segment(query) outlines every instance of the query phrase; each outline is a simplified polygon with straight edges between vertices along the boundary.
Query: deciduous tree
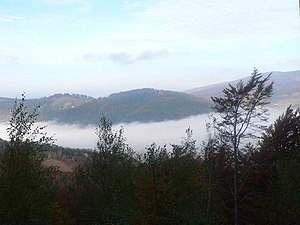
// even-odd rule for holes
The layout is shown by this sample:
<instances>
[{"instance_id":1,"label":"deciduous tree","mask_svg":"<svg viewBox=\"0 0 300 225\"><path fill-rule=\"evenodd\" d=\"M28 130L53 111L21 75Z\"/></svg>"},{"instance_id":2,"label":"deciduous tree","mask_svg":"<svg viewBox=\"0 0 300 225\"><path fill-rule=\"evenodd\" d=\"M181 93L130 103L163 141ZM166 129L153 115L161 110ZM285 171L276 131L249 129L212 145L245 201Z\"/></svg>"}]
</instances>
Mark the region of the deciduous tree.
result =
<instances>
[{"instance_id":1,"label":"deciduous tree","mask_svg":"<svg viewBox=\"0 0 300 225\"><path fill-rule=\"evenodd\" d=\"M238 191L238 160L240 152L240 145L242 140L249 137L253 138L257 129L261 129L262 127L260 122L267 120L266 114L267 110L265 106L269 103L267 100L271 95L273 90L273 83L268 83L271 74L264 76L255 69L254 69L249 80L245 82L241 80L234 86L230 84L227 88L223 89L223 97L212 97L214 104L214 109L220 117L220 121L218 123L218 128L223 137L232 145L234 170L234 182L233 180L234 191L233 195L234 199L234 217L235 225L238 225L238 204L239 200Z\"/></svg>"},{"instance_id":2,"label":"deciduous tree","mask_svg":"<svg viewBox=\"0 0 300 225\"><path fill-rule=\"evenodd\" d=\"M78 197L81 215L80 214L82 224L128 224L131 207L130 197L132 193L131 190L131 183L133 175L134 162L133 153L129 146L125 143L125 139L123 135L123 129L121 129L117 132L113 132L111 123L104 115L101 119L96 131L97 137L98 138L96 148L91 158L90 162L86 163L84 167L79 168L77 175L77 180L80 191Z\"/></svg>"},{"instance_id":3,"label":"deciduous tree","mask_svg":"<svg viewBox=\"0 0 300 225\"><path fill-rule=\"evenodd\" d=\"M37 108L30 112L25 104L25 96L22 94L22 99L16 101L12 111L12 116L10 120L10 125L7 130L9 135L9 140L5 146L3 156L0 165L0 223L8 225L20 225L24 224L33 225L51 224L51 191L49 188L49 181L53 173L53 168L46 168L42 165L43 157L41 150L44 145L50 143L52 139L48 137L44 131L44 127L39 127L35 125L36 119L38 115Z\"/></svg>"}]
</instances>

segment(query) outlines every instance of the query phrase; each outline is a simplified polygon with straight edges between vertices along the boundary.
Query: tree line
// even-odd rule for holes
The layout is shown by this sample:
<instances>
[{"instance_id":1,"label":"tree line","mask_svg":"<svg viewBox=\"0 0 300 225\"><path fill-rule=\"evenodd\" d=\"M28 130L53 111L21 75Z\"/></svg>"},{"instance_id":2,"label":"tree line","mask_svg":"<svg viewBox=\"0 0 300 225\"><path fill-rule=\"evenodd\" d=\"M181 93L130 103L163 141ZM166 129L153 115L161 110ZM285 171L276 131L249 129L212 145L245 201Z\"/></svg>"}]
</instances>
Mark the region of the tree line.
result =
<instances>
[{"instance_id":1,"label":"tree line","mask_svg":"<svg viewBox=\"0 0 300 225\"><path fill-rule=\"evenodd\" d=\"M45 149L53 143L53 138L48 136L44 127L39 127L35 124L38 114L38 108L32 111L27 110L24 94L21 100L16 101L8 129L9 141L4 144L4 149L0 156L0 224L7 225L54 225L143 225L205 225L228 224L255 225L293 225L300 224L300 110L289 107L270 127L264 127L262 122L267 120L267 109L268 99L272 94L274 85L270 81L271 74L265 77L255 69L247 82L241 81L234 86L230 85L224 89L222 97L213 97L215 114L206 128L209 138L198 146L189 127L186 131L186 137L178 144L172 144L169 151L166 146L158 146L154 143L147 147L144 154L137 153L127 144L122 129L114 131L108 118L102 116L96 130L97 142L95 149L88 157L84 158L73 172L62 172L56 167L44 167L43 162Z\"/></svg>"}]
</instances>

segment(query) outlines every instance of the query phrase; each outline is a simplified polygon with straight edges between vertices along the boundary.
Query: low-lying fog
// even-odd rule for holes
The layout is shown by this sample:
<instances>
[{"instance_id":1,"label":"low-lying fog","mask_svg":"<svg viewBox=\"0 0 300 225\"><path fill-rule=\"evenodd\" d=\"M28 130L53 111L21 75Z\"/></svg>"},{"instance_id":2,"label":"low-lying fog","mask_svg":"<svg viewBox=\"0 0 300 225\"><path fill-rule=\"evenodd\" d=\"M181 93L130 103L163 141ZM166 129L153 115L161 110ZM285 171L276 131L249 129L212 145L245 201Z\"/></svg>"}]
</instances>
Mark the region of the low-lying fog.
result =
<instances>
[{"instance_id":1,"label":"low-lying fog","mask_svg":"<svg viewBox=\"0 0 300 225\"><path fill-rule=\"evenodd\" d=\"M174 121L155 122L147 123L136 123L120 124L113 126L114 131L119 130L123 125L124 131L124 135L127 139L127 143L136 151L141 152L145 151L145 147L154 142L160 146L172 144L179 144L184 136L186 138L185 131L189 126L193 131L193 136L196 141L197 139L197 146L201 145L201 142L207 139L206 123L210 121L208 113L203 115L195 116L180 120ZM50 136L55 134L55 144L67 147L78 148L86 148L93 149L96 143L97 137L95 133L96 125L83 127L75 125L64 125L51 122L45 122L40 125L47 125L46 131ZM269 124L270 124L280 115L285 111L285 109L279 110L270 109ZM7 139L7 134L6 129L9 124L0 124L0 138Z\"/></svg>"}]
</instances>

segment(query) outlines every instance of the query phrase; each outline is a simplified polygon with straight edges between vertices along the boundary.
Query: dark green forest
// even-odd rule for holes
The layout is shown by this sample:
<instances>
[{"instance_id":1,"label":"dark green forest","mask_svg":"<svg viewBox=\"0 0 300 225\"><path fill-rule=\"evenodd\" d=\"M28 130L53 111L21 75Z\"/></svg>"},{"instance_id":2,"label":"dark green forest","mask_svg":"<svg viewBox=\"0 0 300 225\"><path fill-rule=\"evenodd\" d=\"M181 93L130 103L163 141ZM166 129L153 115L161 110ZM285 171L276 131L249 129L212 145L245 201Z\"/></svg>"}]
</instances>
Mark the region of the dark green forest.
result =
<instances>
[{"instance_id":1,"label":"dark green forest","mask_svg":"<svg viewBox=\"0 0 300 225\"><path fill-rule=\"evenodd\" d=\"M206 127L209 138L198 144L193 137L193 132L189 127L180 143L171 145L171 150L165 146L158 146L154 143L146 147L144 154L139 153L128 146L122 129L114 131L109 117L99 115L100 120L96 128L97 142L94 150L65 149L54 145L53 137L47 135L46 127L37 127L35 122L38 118L39 106L32 111L27 107L25 96L15 102L8 129L9 138L8 142L1 142L2 150L0 154L0 224L7 225L162 225L206 225L229 224L252 225L300 225L300 109L289 108L269 127L263 127L261 122L268 120L267 106L273 91L273 84L270 80L271 75L263 76L255 69L248 81L242 81L223 89L223 97L212 97L215 113ZM68 160L74 164L73 171L62 171L56 166L45 166L43 162L50 154Z\"/></svg>"},{"instance_id":2,"label":"dark green forest","mask_svg":"<svg viewBox=\"0 0 300 225\"><path fill-rule=\"evenodd\" d=\"M105 114L113 123L128 122L143 122L171 120L176 120L195 115L211 112L211 104L209 100L194 96L185 93L147 88L139 89L121 92L112 94L107 97L92 98L88 96L75 94L56 94L49 97L45 97L37 99L27 99L26 104L29 109L33 109L39 105L39 121L54 121L65 124L78 124L82 126L98 123L100 115ZM0 121L7 121L10 117L10 110L14 104L14 99L10 98L0 98Z\"/></svg>"}]
</instances>

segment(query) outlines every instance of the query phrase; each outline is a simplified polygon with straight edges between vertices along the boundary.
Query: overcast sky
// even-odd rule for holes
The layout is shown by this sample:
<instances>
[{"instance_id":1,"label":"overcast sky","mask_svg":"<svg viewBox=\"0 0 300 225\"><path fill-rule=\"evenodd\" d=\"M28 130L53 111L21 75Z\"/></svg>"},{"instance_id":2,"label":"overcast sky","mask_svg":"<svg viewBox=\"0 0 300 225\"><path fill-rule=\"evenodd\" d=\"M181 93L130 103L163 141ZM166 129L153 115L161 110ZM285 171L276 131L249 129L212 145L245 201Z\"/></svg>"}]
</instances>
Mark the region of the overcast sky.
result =
<instances>
[{"instance_id":1,"label":"overcast sky","mask_svg":"<svg viewBox=\"0 0 300 225\"><path fill-rule=\"evenodd\" d=\"M90 95L95 97L107 95L111 93L137 88L148 87L181 91L204 85L241 78L249 75L255 66L262 72L275 71L291 71L300 69L300 21L298 0L166 0L0 0L0 96L18 97L24 90L28 97L37 97L46 96L56 93L76 93Z\"/></svg>"}]
</instances>

